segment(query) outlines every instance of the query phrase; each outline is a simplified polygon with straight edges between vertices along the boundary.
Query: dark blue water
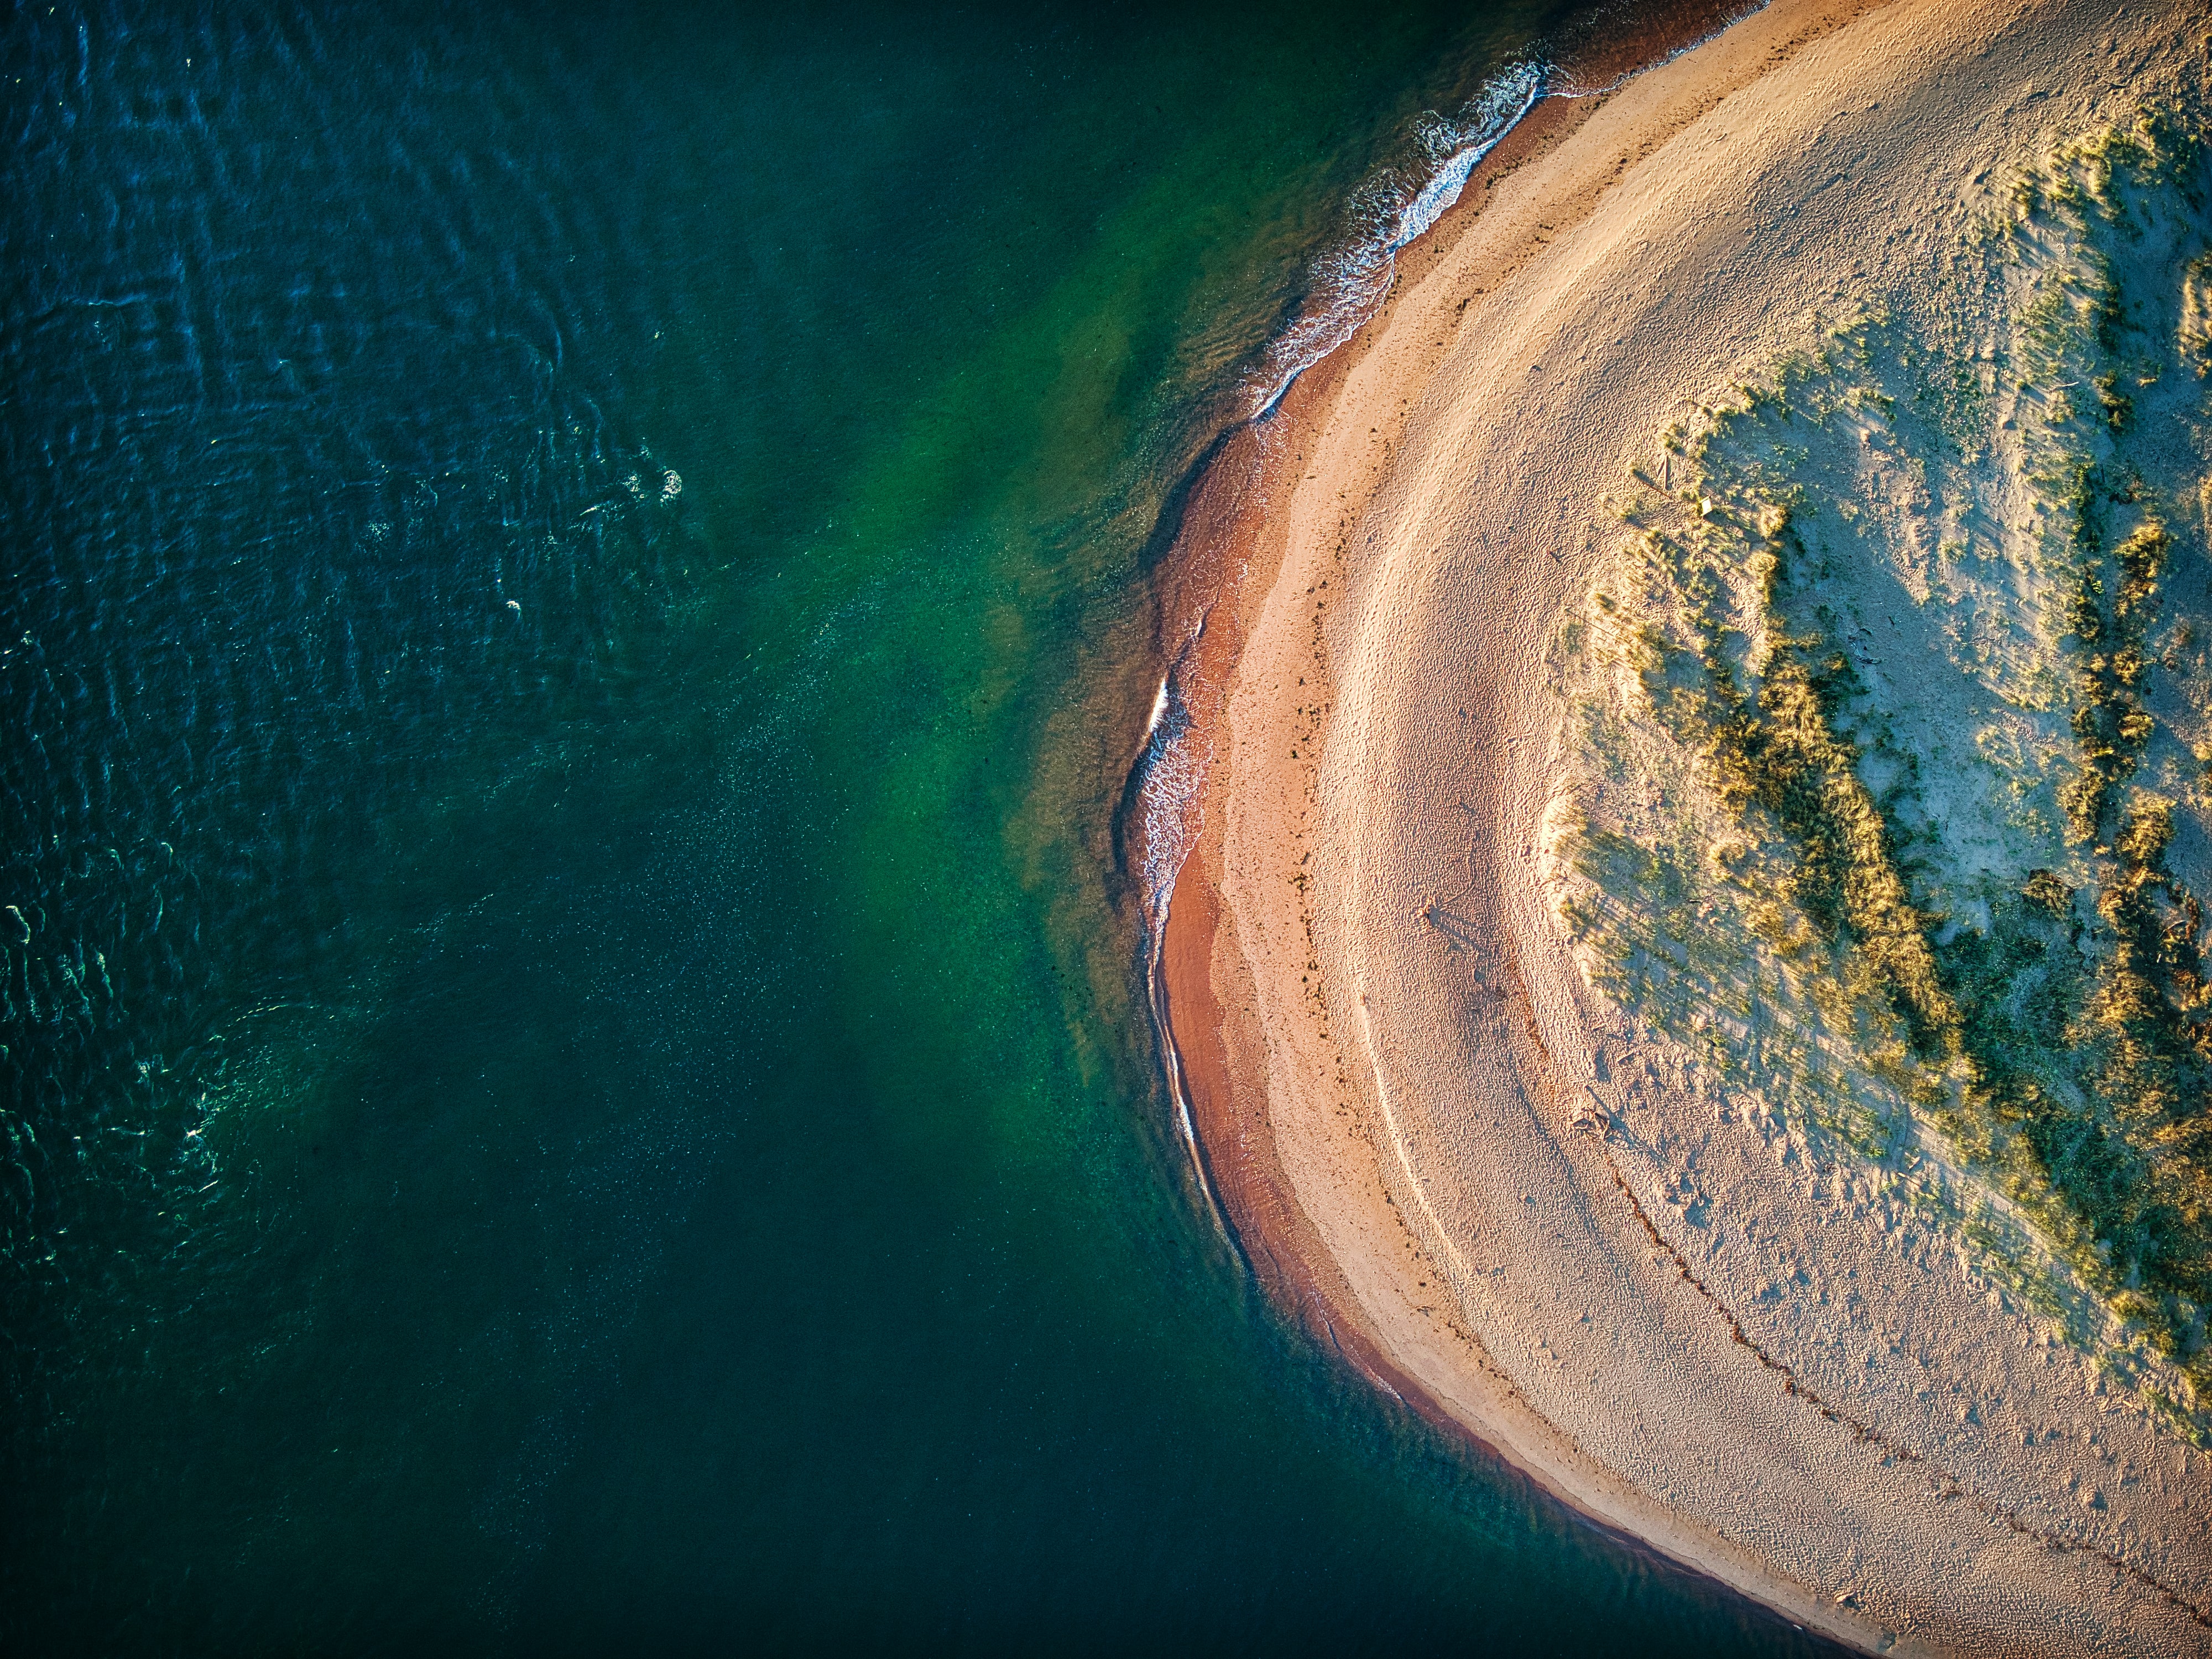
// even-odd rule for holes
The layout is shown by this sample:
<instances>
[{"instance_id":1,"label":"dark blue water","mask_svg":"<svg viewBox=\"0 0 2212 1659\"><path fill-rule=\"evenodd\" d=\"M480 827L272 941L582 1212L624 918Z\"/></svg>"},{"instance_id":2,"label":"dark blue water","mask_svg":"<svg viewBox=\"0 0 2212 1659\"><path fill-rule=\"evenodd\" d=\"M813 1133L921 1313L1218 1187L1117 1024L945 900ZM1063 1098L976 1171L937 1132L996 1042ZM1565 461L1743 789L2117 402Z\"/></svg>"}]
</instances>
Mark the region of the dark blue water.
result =
<instances>
[{"instance_id":1,"label":"dark blue water","mask_svg":"<svg viewBox=\"0 0 2212 1659\"><path fill-rule=\"evenodd\" d=\"M1191 10L83 9L27 6L0 33L8 211L0 223L0 1336L5 1336L0 1638L20 1653L917 1648L1770 1651L1788 1629L1614 1546L1370 1395L1258 1300L1185 1187L1134 1001L1134 917L1108 881L1107 823L1153 683L1142 558L1164 499L1337 250L1434 160L1423 112L1457 110L1552 17L1540 7Z\"/></svg>"}]
</instances>

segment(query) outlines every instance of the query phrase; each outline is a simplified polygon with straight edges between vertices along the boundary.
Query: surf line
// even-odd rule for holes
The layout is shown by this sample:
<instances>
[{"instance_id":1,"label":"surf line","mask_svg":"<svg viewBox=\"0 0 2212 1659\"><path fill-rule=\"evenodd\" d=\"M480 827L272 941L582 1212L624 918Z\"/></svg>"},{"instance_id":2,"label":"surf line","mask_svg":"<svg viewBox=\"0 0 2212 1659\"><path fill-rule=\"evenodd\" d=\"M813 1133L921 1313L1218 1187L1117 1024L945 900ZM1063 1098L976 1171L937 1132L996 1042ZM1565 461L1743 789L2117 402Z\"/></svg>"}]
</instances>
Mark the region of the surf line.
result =
<instances>
[{"instance_id":1,"label":"surf line","mask_svg":"<svg viewBox=\"0 0 2212 1659\"><path fill-rule=\"evenodd\" d=\"M1176 881L1202 827L1202 782L1212 757L1210 720L1200 729L1185 696L1184 672L1204 638L1209 608L1203 610L1158 686L1136 766L1137 832L1140 839L1138 877L1144 924L1145 977L1147 1007L1159 1040L1159 1051L1177 1133L1190 1162L1194 1179L1219 1234L1236 1249L1237 1239L1215 1188L1195 1127L1183 1055L1173 1038L1165 963L1168 915Z\"/></svg>"},{"instance_id":2,"label":"surf line","mask_svg":"<svg viewBox=\"0 0 2212 1659\"><path fill-rule=\"evenodd\" d=\"M1485 86L1472 102L1471 118L1457 129L1454 145L1422 187L1400 206L1389 231L1322 262L1322 273L1331 277L1322 304L1305 309L1269 348L1257 373L1258 387L1246 419L1255 422L1268 416L1302 374L1339 349L1376 314L1394 283L1397 255L1436 224L1459 201L1475 168L1550 92L1551 65L1541 58L1532 58L1506 70Z\"/></svg>"},{"instance_id":3,"label":"surf line","mask_svg":"<svg viewBox=\"0 0 2212 1659\"><path fill-rule=\"evenodd\" d=\"M1208 684L1199 661L1212 605L1240 591L1247 572L1241 557L1221 572L1166 669L1157 691L1124 798L1139 852L1133 864L1142 916L1145 990L1175 1123L1195 1182L1218 1231L1241 1257L1243 1254L1198 1134L1187 1067L1174 1033L1165 963L1168 915L1177 879L1203 829L1203 792L1213 757L1212 728L1222 714L1226 686ZM1196 499L1238 436L1255 438L1264 453L1285 397L1306 372L1332 356L1379 313L1395 282L1398 254L1437 225L1462 198L1475 169L1551 91L1555 66L1532 53L1486 82L1455 122L1435 117L1449 135L1439 161L1417 190L1400 198L1384 228L1316 262L1316 298L1267 345L1242 386L1241 410L1207 447L1176 495L1186 504ZM1184 542L1188 516L1175 533L1171 557L1188 567L1203 550Z\"/></svg>"}]
</instances>

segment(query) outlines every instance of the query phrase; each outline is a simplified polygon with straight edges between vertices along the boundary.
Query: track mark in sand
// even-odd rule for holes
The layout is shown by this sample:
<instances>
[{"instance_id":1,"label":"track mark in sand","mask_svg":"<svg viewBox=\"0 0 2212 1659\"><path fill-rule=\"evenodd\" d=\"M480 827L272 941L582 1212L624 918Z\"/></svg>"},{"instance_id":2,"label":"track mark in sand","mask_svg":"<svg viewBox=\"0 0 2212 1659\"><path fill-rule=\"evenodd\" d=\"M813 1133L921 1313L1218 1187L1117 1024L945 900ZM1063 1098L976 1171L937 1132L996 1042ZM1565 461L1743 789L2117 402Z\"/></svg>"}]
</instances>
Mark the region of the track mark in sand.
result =
<instances>
[{"instance_id":1,"label":"track mark in sand","mask_svg":"<svg viewBox=\"0 0 2212 1659\"><path fill-rule=\"evenodd\" d=\"M2094 1542L2038 1528L2022 1519L2019 1512L1969 1490L1947 1469L1843 1410L1803 1382L1787 1364L1773 1357L1747 1334L1738 1318L1696 1273L1684 1256L1665 1238L1626 1182L1609 1147L1598 1148L1615 1186L1653 1245L1667 1257L1680 1278L1705 1302L1728 1328L1735 1342L1745 1348L1760 1365L1781 1376L1785 1391L1805 1400L1826 1418L1848 1429L1857 1441L1873 1445L1902 1462L1926 1466L1938 1480L1930 1494L1947 1501L1963 1497L1977 1511L2019 1534L2060 1552L2074 1551L2089 1553L2182 1610L2199 1626L2212 1631L2212 1614L2154 1577ZM1533 1033L1534 1018L1523 991L1520 996Z\"/></svg>"},{"instance_id":2,"label":"track mark in sand","mask_svg":"<svg viewBox=\"0 0 2212 1659\"><path fill-rule=\"evenodd\" d=\"M1462 1282L1473 1284L1480 1276L1453 1240L1452 1235L1431 1206L1425 1188L1414 1168L1391 1103L1376 1046L1364 983L1356 981L1352 988L1362 1043L1366 1050L1367 1066L1389 1145L1432 1233Z\"/></svg>"},{"instance_id":3,"label":"track mark in sand","mask_svg":"<svg viewBox=\"0 0 2212 1659\"><path fill-rule=\"evenodd\" d=\"M1699 1277L1682 1254L1665 1237L1627 1182L1608 1145L1596 1147L1617 1189L1654 1247L1671 1263L1678 1277L1711 1308L1732 1336L1761 1366L1781 1377L1785 1392L1804 1400L1826 1419L1844 1427L1860 1443L1873 1446L1900 1462L1926 1467L1936 1479L1929 1495L1945 1501L1962 1498L1984 1517L2053 1551L2087 1553L2189 1615L2199 1627L2212 1630L2212 1611L2199 1606L2163 1581L2093 1541L2036 1527L2014 1510L1970 1490L1945 1468L1855 1417L1806 1384L1788 1364L1771 1354L1748 1334L1731 1310ZM1562 1112L1564 1101L1515 951L1509 941L1503 954L1504 994L1517 1003L1524 1032L1536 1052L1541 1092ZM1433 903L1423 915L1443 933ZM1564 1155L1567 1146L1555 1139L1553 1144ZM1415 1179L1416 1194L1428 1207Z\"/></svg>"}]
</instances>

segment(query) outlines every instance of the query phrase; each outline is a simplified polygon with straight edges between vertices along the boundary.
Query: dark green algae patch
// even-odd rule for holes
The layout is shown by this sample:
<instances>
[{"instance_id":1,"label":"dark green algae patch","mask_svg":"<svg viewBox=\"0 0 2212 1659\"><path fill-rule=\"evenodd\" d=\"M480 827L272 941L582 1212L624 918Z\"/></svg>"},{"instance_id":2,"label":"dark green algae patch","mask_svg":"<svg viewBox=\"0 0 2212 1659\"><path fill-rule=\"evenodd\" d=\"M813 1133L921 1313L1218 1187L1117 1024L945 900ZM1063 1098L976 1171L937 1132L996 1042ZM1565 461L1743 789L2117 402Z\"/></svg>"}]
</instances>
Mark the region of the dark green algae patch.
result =
<instances>
[{"instance_id":1,"label":"dark green algae patch","mask_svg":"<svg viewBox=\"0 0 2212 1659\"><path fill-rule=\"evenodd\" d=\"M1560 640L1561 682L1580 720L1580 777L1554 832L1571 872L1560 905L1594 986L1692 1048L1823 1152L1895 1170L1913 1208L1957 1240L1964 1255L2202 1445L2212 1436L2212 1011L2202 899L2211 689L2201 635L2205 581L2208 161L2202 125L2160 110L2057 147L2015 174L1928 282L1887 296L1670 432L1620 514L1634 538Z\"/></svg>"}]
</instances>

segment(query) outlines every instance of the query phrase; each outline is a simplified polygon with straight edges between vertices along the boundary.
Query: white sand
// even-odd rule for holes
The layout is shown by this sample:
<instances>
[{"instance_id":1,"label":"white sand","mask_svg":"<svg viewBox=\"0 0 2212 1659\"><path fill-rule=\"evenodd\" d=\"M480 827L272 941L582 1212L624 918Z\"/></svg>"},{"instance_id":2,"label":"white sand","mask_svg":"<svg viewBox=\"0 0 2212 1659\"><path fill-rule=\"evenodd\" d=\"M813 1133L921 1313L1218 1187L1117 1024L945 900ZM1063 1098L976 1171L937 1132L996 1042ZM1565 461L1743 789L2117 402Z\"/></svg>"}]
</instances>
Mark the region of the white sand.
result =
<instances>
[{"instance_id":1,"label":"white sand","mask_svg":"<svg viewBox=\"0 0 2212 1659\"><path fill-rule=\"evenodd\" d=\"M1257 608L1229 704L1218 1000L1255 1017L1276 1157L1370 1340L1436 1401L1571 1500L1785 1611L1874 1651L2197 1655L2212 1649L2212 1465L1925 1241L1899 1227L1849 1171L1779 1162L1755 1125L1716 1115L1671 1045L1631 1035L1583 986L1540 878L1540 821L1565 757L1546 647L1605 555L1604 499L1685 405L1796 343L1809 312L1917 279L1996 165L2201 74L2209 46L2200 9L1898 0L1876 10L1780 0L1766 11L1622 89L1561 147L1511 173L1391 308L1333 400L1279 519L1280 571Z\"/></svg>"}]
</instances>

